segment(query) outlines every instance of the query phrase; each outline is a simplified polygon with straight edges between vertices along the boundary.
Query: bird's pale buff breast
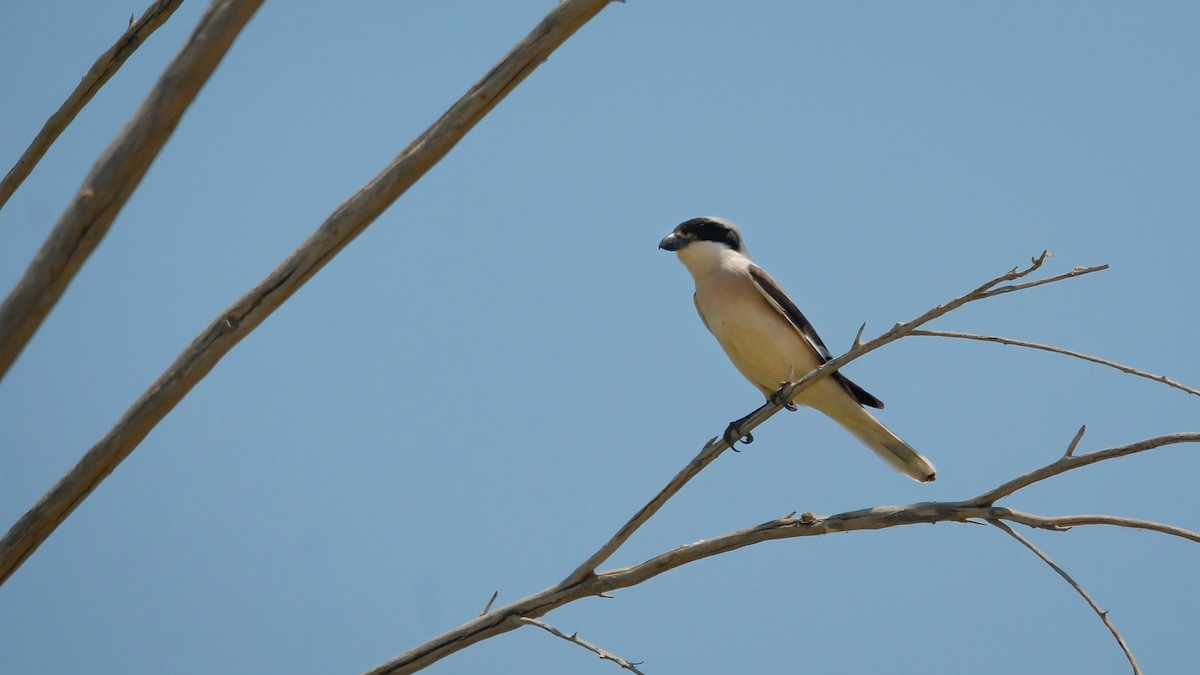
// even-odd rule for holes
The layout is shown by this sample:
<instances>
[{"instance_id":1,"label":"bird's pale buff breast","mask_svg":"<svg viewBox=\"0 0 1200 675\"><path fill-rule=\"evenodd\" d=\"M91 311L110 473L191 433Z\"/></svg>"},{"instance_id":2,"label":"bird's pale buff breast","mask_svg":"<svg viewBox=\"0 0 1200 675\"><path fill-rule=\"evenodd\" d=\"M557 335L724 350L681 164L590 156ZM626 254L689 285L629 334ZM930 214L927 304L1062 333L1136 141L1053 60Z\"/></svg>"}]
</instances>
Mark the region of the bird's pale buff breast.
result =
<instances>
[{"instance_id":1,"label":"bird's pale buff breast","mask_svg":"<svg viewBox=\"0 0 1200 675\"><path fill-rule=\"evenodd\" d=\"M696 289L697 308L711 331L739 371L767 396L778 389L781 382L798 378L820 365L816 355L801 334L765 300L747 277L734 279L721 275L714 275Z\"/></svg>"}]
</instances>

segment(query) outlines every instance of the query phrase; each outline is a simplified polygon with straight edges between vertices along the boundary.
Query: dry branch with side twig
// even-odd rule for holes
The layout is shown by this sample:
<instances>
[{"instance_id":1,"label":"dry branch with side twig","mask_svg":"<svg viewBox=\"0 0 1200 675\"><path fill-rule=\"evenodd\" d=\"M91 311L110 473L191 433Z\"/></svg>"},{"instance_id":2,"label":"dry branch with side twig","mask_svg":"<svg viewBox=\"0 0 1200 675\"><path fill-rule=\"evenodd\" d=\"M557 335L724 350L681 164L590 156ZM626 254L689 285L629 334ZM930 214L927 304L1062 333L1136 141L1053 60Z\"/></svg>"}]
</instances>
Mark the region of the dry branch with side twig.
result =
<instances>
[{"instance_id":1,"label":"dry branch with side twig","mask_svg":"<svg viewBox=\"0 0 1200 675\"><path fill-rule=\"evenodd\" d=\"M539 627L555 636L582 647L594 653L602 659L615 663L622 668L638 675L645 675L636 667L642 663L631 662L579 637L575 634L567 635L545 622L527 617L522 617L516 620L523 624Z\"/></svg>"},{"instance_id":2,"label":"dry branch with side twig","mask_svg":"<svg viewBox=\"0 0 1200 675\"><path fill-rule=\"evenodd\" d=\"M1013 493L1004 487L1016 484L1025 487L1068 471L1105 461L1175 444L1200 444L1200 431L1158 437L1081 455L1078 461L1065 466L1059 461L1032 471L999 487L967 500L951 502L927 502L901 506L875 507L826 516L808 513L774 520L752 527L675 548L633 566L597 572L577 581L564 580L554 587L493 610L435 638L369 671L370 675L394 675L417 672L446 656L477 642L520 627L522 618L536 618L571 602L639 584L684 565L767 541L943 522L1008 521L1051 531L1063 531L1073 526L1089 524L1129 527L1168 534L1192 541L1200 541L1200 534L1158 523L1107 516L1045 516L1026 513L995 505L994 500Z\"/></svg>"}]
</instances>

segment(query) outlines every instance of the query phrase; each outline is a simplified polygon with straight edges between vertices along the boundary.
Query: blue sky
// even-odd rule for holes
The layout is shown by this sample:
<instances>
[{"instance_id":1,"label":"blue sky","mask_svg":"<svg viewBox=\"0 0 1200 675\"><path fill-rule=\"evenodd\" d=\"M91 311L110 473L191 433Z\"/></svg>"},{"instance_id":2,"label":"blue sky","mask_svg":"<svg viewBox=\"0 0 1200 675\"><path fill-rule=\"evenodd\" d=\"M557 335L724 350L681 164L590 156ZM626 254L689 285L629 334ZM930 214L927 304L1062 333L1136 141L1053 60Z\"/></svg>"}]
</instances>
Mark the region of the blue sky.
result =
<instances>
[{"instance_id":1,"label":"blue sky","mask_svg":"<svg viewBox=\"0 0 1200 675\"><path fill-rule=\"evenodd\" d=\"M685 268L655 245L677 222L698 215L722 215L743 225L751 254L789 290L835 353L846 350L864 320L869 337L1051 249L1047 274L1108 262L1110 271L969 306L933 327L1012 336L1092 353L1198 386L1200 194L1200 7L1192 3L706 3L637 0L611 6L560 49L417 185L224 360L0 590L0 672L360 672L478 614L494 590L503 604L554 584L597 547L728 422L761 403L696 318ZM0 386L0 519L6 529L86 451L211 319L283 259L530 30L553 2L322 3L268 2L243 33L96 251ZM580 601L545 618L657 673L1128 673L1128 665L1097 617L1050 569L994 528L946 524L768 543L686 567L604 600ZM879 417L937 464L939 481L922 486L893 472L834 424L809 410L770 419L745 453L725 453L604 566L633 564L664 550L801 510L824 514L878 505L967 498L1058 457L1081 423L1089 425L1080 452L1199 427L1196 397L1080 361L1008 347L913 337L854 362L846 372L889 404ZM1200 659L1196 545L1144 532L1082 527L1065 534L1028 532L1107 608L1147 672L1185 672ZM0 1L0 160L6 169L141 4ZM183 6L79 116L0 215L0 288L14 284L91 167L183 43L206 3ZM1053 479L1004 503L1043 514L1112 513L1200 528L1197 449L1180 445ZM457 653L426 672L620 672L617 667L536 629L523 629Z\"/></svg>"}]
</instances>

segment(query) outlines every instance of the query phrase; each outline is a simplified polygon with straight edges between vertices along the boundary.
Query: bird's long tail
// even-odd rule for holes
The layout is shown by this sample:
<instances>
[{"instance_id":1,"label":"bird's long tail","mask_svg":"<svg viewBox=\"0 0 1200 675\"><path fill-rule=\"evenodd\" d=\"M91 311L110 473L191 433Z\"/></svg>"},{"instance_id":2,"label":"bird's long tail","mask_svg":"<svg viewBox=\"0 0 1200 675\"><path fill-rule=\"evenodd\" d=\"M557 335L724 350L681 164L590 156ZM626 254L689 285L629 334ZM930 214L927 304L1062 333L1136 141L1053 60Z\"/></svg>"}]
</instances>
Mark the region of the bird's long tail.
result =
<instances>
[{"instance_id":1,"label":"bird's long tail","mask_svg":"<svg viewBox=\"0 0 1200 675\"><path fill-rule=\"evenodd\" d=\"M850 405L839 405L836 411L821 410L827 415L843 426L889 464L899 471L920 482L930 482L936 479L936 469L930 461L911 447L866 410L855 402L845 401Z\"/></svg>"}]
</instances>

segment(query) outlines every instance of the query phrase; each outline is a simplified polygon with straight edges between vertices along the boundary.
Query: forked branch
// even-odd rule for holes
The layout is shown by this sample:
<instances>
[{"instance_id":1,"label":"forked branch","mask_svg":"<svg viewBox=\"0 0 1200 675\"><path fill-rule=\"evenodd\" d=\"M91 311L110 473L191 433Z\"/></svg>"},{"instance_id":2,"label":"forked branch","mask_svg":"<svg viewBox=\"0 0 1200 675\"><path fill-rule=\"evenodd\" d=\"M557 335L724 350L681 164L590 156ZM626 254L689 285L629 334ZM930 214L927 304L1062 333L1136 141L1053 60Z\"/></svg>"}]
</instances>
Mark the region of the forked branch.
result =
<instances>
[{"instance_id":1,"label":"forked branch","mask_svg":"<svg viewBox=\"0 0 1200 675\"><path fill-rule=\"evenodd\" d=\"M462 648L519 627L525 618L536 618L576 600L634 586L689 563L767 541L940 522L1005 521L1053 531L1063 531L1077 525L1110 525L1148 530L1200 542L1200 534L1163 524L1111 516L1079 515L1054 517L1030 514L991 504L982 504L975 498L956 502L927 502L901 506L875 507L826 516L809 513L777 519L752 527L677 547L631 567L595 572L577 580L567 579L554 587L491 611L435 638L370 671L371 675L414 673ZM1086 460L1063 466L1061 460L1028 473L1029 484L1096 463L1178 443L1200 444L1200 431L1165 436L1089 453L1075 458ZM999 494L1002 489L997 488L984 494Z\"/></svg>"},{"instance_id":2,"label":"forked branch","mask_svg":"<svg viewBox=\"0 0 1200 675\"><path fill-rule=\"evenodd\" d=\"M989 523L1011 536L1036 555L1066 581L1087 603L1109 630L1127 658L1132 667L1134 675L1141 675L1141 671L1133 654L1122 636L1109 617L1107 612L1101 609L1086 590L1081 586L1062 568L1047 555L1026 538L1013 530L1006 524L995 519L988 519Z\"/></svg>"}]
</instances>

